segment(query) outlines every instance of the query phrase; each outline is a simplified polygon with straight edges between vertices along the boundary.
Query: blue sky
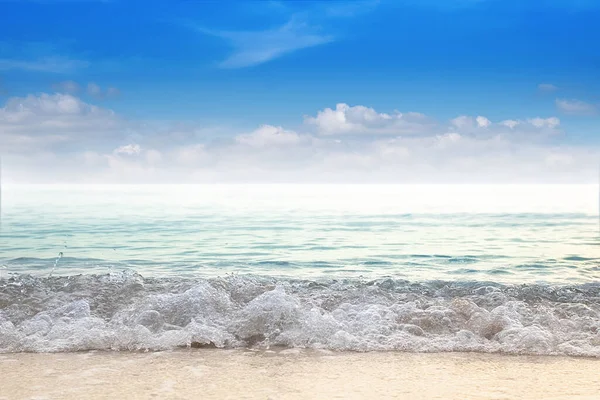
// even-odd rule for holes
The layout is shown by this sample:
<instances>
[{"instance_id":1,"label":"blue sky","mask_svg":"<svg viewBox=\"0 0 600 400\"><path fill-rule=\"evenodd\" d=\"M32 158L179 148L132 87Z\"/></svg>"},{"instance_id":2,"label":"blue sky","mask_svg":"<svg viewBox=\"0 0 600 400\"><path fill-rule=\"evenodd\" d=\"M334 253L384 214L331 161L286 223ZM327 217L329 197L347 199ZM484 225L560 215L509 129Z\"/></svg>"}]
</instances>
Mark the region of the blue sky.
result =
<instances>
[{"instance_id":1,"label":"blue sky","mask_svg":"<svg viewBox=\"0 0 600 400\"><path fill-rule=\"evenodd\" d=\"M158 142L176 131L187 131L178 151L201 147L216 166L224 164L222 154L230 150L248 156L254 150L226 149L226 143L240 143L239 136L254 133L262 126L271 126L301 137L297 143L311 143L306 156L344 154L322 147L324 138L348 146L345 154L367 156L359 151L366 146L381 146L382 138L417 136L423 139L454 133L473 140L498 137L521 149L528 146L555 152L569 148L563 159L581 160L579 152L600 147L600 55L598 51L600 7L599 1L525 0L270 1L253 2L77 0L0 1L0 104L4 104L4 119L14 118L17 103L24 103L36 117L17 129L13 123L5 130L4 153L15 156L15 177L31 176L40 163L26 162L22 143L42 139L45 157L94 153L110 164L118 148L131 145L137 157L148 151L160 152L173 141ZM51 115L33 104L44 94L52 96L43 101L58 102L63 94L86 106L113 113L115 120L108 124L95 119L95 123L113 128L96 134L97 126L89 128L89 112L67 121L62 109ZM363 122L350 129L309 122L322 112L339 104L343 104ZM412 112L425 115L429 122L409 132L393 122L396 109L405 116ZM373 167L393 175L392 164L366 164L361 173L373 177ZM209 173L203 163L179 173L186 177ZM401 145L412 154L424 149L422 142ZM382 118L376 128L364 108L371 109ZM55 129L67 123L76 139ZM459 126L452 120L465 115L472 121ZM590 169L592 162L576 167L574 175ZM288 175L292 180L321 170ZM505 121L520 121L507 132ZM274 169L246 160L259 170ZM224 176L211 170L209 180ZM561 123L539 123L556 117ZM306 158L298 157L298 166L307 164ZM347 119L346 111L342 106L338 114ZM119 174L104 175L109 181ZM95 137L86 142L81 136Z\"/></svg>"}]
</instances>

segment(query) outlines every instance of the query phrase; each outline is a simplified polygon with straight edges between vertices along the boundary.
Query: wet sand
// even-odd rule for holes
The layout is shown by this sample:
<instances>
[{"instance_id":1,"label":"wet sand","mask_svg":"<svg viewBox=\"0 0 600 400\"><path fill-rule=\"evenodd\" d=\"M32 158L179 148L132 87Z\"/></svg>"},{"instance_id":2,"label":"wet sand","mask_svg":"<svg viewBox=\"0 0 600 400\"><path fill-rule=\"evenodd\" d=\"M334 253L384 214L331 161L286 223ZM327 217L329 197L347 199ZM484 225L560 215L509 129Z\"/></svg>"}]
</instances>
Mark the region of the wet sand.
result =
<instances>
[{"instance_id":1,"label":"wet sand","mask_svg":"<svg viewBox=\"0 0 600 400\"><path fill-rule=\"evenodd\" d=\"M340 353L288 350L271 352L195 349L169 352L148 353L100 352L45 354L0 354L0 399L281 399L376 399L387 398L422 399L600 399L600 360L581 358L512 356L459 353L433 354L387 353Z\"/></svg>"}]
</instances>

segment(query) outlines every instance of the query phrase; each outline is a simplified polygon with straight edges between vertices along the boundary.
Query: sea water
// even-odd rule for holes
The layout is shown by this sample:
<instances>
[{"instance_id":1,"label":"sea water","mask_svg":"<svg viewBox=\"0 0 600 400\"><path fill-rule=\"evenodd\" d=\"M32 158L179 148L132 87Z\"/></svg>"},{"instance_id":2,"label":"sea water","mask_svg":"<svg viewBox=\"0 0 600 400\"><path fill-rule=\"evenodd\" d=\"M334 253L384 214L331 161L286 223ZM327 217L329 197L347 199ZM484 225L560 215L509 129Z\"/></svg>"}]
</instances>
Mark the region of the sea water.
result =
<instances>
[{"instance_id":1,"label":"sea water","mask_svg":"<svg viewBox=\"0 0 600 400\"><path fill-rule=\"evenodd\" d=\"M0 232L0 351L158 350L189 346L265 348L275 346L344 350L467 351L600 356L600 241L597 185L503 185L217 185L76 186L46 185L3 187Z\"/></svg>"}]
</instances>

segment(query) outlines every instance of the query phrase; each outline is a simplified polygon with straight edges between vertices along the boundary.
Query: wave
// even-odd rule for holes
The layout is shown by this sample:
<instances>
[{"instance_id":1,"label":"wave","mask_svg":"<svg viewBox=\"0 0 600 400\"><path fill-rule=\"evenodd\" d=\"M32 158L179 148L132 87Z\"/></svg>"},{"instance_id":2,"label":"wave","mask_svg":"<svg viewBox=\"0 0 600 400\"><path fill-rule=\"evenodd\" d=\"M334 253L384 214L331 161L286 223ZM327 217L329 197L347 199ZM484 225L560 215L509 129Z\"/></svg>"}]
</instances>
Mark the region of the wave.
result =
<instances>
[{"instance_id":1,"label":"wave","mask_svg":"<svg viewBox=\"0 0 600 400\"><path fill-rule=\"evenodd\" d=\"M503 285L487 282L427 282L417 283L394 279L309 281L268 277L231 275L213 278L145 278L131 270L101 275L81 275L44 278L22 275L0 280L0 352L63 352L89 350L163 350L181 347L215 347L220 348L269 347L318 348L344 351L477 352L547 355L567 355L600 357L600 284L565 286L535 285Z\"/></svg>"}]
</instances>

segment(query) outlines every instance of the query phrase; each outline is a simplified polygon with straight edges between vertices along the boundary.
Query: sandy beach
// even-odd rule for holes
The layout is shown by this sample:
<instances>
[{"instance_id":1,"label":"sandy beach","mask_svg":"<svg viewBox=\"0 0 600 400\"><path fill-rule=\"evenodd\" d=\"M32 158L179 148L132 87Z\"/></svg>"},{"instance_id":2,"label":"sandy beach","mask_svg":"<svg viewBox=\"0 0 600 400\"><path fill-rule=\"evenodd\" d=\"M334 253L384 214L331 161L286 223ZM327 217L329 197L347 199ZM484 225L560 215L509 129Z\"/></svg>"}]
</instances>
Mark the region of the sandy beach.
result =
<instances>
[{"instance_id":1,"label":"sandy beach","mask_svg":"<svg viewBox=\"0 0 600 400\"><path fill-rule=\"evenodd\" d=\"M599 360L582 358L510 356L466 353L418 354L389 352L381 353L339 353L289 350L259 352L235 350L209 350L201 349L151 353L100 352L46 354L5 354L0 356L0 399L93 399L116 398L139 399L309 399L324 398L363 399L395 398L418 399L597 399L600 392Z\"/></svg>"}]
</instances>

